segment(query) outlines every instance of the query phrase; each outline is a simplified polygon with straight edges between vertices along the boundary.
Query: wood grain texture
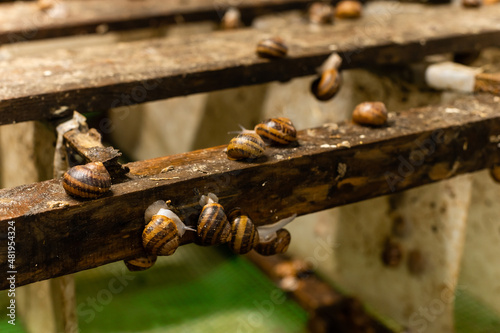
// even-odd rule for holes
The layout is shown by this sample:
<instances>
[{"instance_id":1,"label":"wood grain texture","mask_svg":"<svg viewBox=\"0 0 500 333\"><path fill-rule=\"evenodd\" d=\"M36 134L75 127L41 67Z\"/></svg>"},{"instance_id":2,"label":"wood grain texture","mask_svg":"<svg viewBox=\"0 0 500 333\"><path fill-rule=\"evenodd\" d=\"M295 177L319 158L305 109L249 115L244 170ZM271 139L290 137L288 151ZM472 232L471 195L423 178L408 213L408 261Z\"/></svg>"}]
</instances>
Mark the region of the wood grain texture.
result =
<instances>
[{"instance_id":1,"label":"wood grain texture","mask_svg":"<svg viewBox=\"0 0 500 333\"><path fill-rule=\"evenodd\" d=\"M266 29L244 29L236 31L222 31L179 38L156 39L74 50L59 50L35 57L15 57L0 60L0 70L3 74L0 89L0 124L38 119L50 119L70 115L74 109L80 112L101 111L123 105L129 105L172 97L274 81L285 81L295 77L312 75L332 51L337 51L344 59L343 68L380 64L418 61L430 54L471 51L500 44L500 6L468 10L455 6L434 6L430 8L424 5L387 2L367 4L364 17L358 20L338 20L335 25L314 27L302 21L292 21ZM289 45L289 54L286 59L268 60L257 58L254 47L261 38L279 34Z\"/></svg>"},{"instance_id":2,"label":"wood grain texture","mask_svg":"<svg viewBox=\"0 0 500 333\"><path fill-rule=\"evenodd\" d=\"M14 221L16 228L16 256L17 281L19 285L62 275L137 256L142 254L141 235L144 224L143 214L148 205L159 199L170 200L179 210L181 217L187 225L195 226L201 208L197 202L201 193L214 192L227 211L237 206L246 211L257 225L269 224L295 213L302 215L403 190L489 167L500 161L496 138L500 135L500 111L497 97L482 95L465 97L448 106L427 107L391 115L388 127L374 129L351 124L327 124L323 127L299 131L298 146L286 148L267 148L265 156L250 163L227 160L222 146L128 164L130 180L112 185L110 194L92 201L79 201L66 196L59 179L8 189L0 190L0 233L6 238L8 221ZM6 241L0 244L0 271L7 272ZM182 238L183 243L193 242L194 233L188 230ZM5 278L0 284L1 289L8 287Z\"/></svg>"},{"instance_id":3,"label":"wood grain texture","mask_svg":"<svg viewBox=\"0 0 500 333\"><path fill-rule=\"evenodd\" d=\"M46 10L41 10L37 2L20 2L0 5L0 44L20 42L49 38L76 35L149 27L155 27L188 22L195 22L207 20L219 22L226 10L230 7L231 3L235 3L240 10L244 22L248 23L256 16L279 11L304 8L312 1L300 0L240 0L236 2L207 0L171 0L167 1L145 0L136 1L124 0L103 1L99 0L73 0L69 1L54 1L55 6Z\"/></svg>"}]
</instances>

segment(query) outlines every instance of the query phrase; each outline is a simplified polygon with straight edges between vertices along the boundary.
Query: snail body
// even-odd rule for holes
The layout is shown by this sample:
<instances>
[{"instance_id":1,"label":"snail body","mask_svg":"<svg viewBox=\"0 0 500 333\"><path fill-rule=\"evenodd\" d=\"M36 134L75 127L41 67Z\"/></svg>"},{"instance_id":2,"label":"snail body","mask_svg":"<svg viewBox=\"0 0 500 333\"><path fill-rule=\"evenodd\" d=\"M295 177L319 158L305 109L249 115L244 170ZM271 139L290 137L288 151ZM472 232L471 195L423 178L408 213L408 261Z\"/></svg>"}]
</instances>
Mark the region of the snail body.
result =
<instances>
[{"instance_id":1,"label":"snail body","mask_svg":"<svg viewBox=\"0 0 500 333\"><path fill-rule=\"evenodd\" d=\"M247 215L243 214L238 210L234 210L229 216L231 223L231 239L228 244L231 250L236 253L240 254L244 254L250 251L258 244L259 240L259 235L255 226L251 219Z\"/></svg>"},{"instance_id":2,"label":"snail body","mask_svg":"<svg viewBox=\"0 0 500 333\"><path fill-rule=\"evenodd\" d=\"M321 101L325 101L329 100L335 96L339 92L342 81L341 76L339 72L336 68L332 68L323 72L320 77L313 81L311 85L311 90L313 94L317 99Z\"/></svg>"},{"instance_id":3,"label":"snail body","mask_svg":"<svg viewBox=\"0 0 500 333\"><path fill-rule=\"evenodd\" d=\"M265 148L265 144L261 137L253 131L244 130L230 141L227 148L227 155L229 159L233 160L250 159L254 159L260 157L264 152Z\"/></svg>"},{"instance_id":4,"label":"snail body","mask_svg":"<svg viewBox=\"0 0 500 333\"><path fill-rule=\"evenodd\" d=\"M280 145L286 145L291 143L297 140L296 135L296 130L293 124L290 119L283 117L275 118L268 119L261 123L255 126L254 130L263 140L265 142L269 144Z\"/></svg>"},{"instance_id":5,"label":"snail body","mask_svg":"<svg viewBox=\"0 0 500 333\"><path fill-rule=\"evenodd\" d=\"M83 165L78 165L71 168L63 174L62 186L69 195L77 198L92 199L100 197L109 191L111 187L111 178L109 173L101 162L94 162Z\"/></svg>"},{"instance_id":6,"label":"snail body","mask_svg":"<svg viewBox=\"0 0 500 333\"><path fill-rule=\"evenodd\" d=\"M352 117L353 121L357 123L362 125L375 126L381 126L387 124L388 114L387 109L384 103L380 102L364 102L356 106L353 112Z\"/></svg>"},{"instance_id":7,"label":"snail body","mask_svg":"<svg viewBox=\"0 0 500 333\"><path fill-rule=\"evenodd\" d=\"M362 5L360 1L354 0L343 0L337 3L335 16L339 17L340 18L346 18L350 19L355 18L359 18L361 15L362 9Z\"/></svg>"},{"instance_id":8,"label":"snail body","mask_svg":"<svg viewBox=\"0 0 500 333\"><path fill-rule=\"evenodd\" d=\"M282 228L294 220L297 215L293 213L293 215L289 217L270 225L256 227L259 235L259 241L255 248L256 252L262 255L267 256L285 253L287 250L291 240L291 236L288 230Z\"/></svg>"},{"instance_id":9,"label":"snail body","mask_svg":"<svg viewBox=\"0 0 500 333\"><path fill-rule=\"evenodd\" d=\"M139 257L128 260L125 260L124 262L127 268L131 271L142 271L151 268L155 263L157 259L157 255L148 255L144 257Z\"/></svg>"},{"instance_id":10,"label":"snail body","mask_svg":"<svg viewBox=\"0 0 500 333\"><path fill-rule=\"evenodd\" d=\"M196 231L195 230L185 225L175 213L170 210L164 201L156 201L151 207L155 208L146 211L145 218L147 220L152 212L152 210L159 208L147 224L142 234L143 246L148 253L154 255L172 255L176 250L180 244L180 240L186 230Z\"/></svg>"},{"instance_id":11,"label":"snail body","mask_svg":"<svg viewBox=\"0 0 500 333\"><path fill-rule=\"evenodd\" d=\"M282 58L286 56L288 51L288 48L282 39L278 37L274 37L272 38L267 38L260 41L257 46L256 52L259 57L266 58Z\"/></svg>"},{"instance_id":12,"label":"snail body","mask_svg":"<svg viewBox=\"0 0 500 333\"><path fill-rule=\"evenodd\" d=\"M203 195L200 200L200 203L203 207L198 220L196 244L206 246L219 244L228 242L231 238L231 227L223 208L218 202L218 198L212 192L207 196Z\"/></svg>"}]
</instances>

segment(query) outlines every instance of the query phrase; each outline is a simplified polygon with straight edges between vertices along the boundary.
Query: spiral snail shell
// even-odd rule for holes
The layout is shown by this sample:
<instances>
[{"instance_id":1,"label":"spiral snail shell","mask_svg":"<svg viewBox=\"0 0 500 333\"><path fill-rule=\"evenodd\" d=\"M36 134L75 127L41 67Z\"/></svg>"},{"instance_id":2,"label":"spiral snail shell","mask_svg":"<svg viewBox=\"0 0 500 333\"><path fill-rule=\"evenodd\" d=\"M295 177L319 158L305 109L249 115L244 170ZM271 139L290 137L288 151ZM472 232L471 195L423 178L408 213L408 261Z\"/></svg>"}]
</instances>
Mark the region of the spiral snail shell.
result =
<instances>
[{"instance_id":1,"label":"spiral snail shell","mask_svg":"<svg viewBox=\"0 0 500 333\"><path fill-rule=\"evenodd\" d=\"M256 51L258 56L264 58L282 58L286 56L288 51L288 48L280 37L275 37L271 38L267 38L260 41L257 46Z\"/></svg>"},{"instance_id":2,"label":"spiral snail shell","mask_svg":"<svg viewBox=\"0 0 500 333\"><path fill-rule=\"evenodd\" d=\"M332 69L326 70L321 74L321 76L314 80L311 85L311 91L316 98L321 101L326 101L331 99L339 92L342 81L342 77L336 68Z\"/></svg>"},{"instance_id":3,"label":"spiral snail shell","mask_svg":"<svg viewBox=\"0 0 500 333\"><path fill-rule=\"evenodd\" d=\"M293 124L289 118L281 117L275 118L268 119L261 123L255 126L254 130L263 140L265 142L269 144L280 145L286 145L297 140L296 135L296 130Z\"/></svg>"},{"instance_id":4,"label":"spiral snail shell","mask_svg":"<svg viewBox=\"0 0 500 333\"><path fill-rule=\"evenodd\" d=\"M257 158L263 155L265 148L265 144L261 137L253 131L244 130L230 141L227 148L227 154L228 158L232 160L253 159Z\"/></svg>"},{"instance_id":5,"label":"spiral snail shell","mask_svg":"<svg viewBox=\"0 0 500 333\"><path fill-rule=\"evenodd\" d=\"M283 229L283 227L294 220L297 215L293 213L293 215L289 217L270 225L256 227L259 235L259 243L255 247L256 252L262 255L267 256L285 253L287 250L291 240L291 236L287 229Z\"/></svg>"},{"instance_id":6,"label":"spiral snail shell","mask_svg":"<svg viewBox=\"0 0 500 333\"><path fill-rule=\"evenodd\" d=\"M246 215L241 213L240 209L236 208L231 211L229 215L229 219L231 222L231 239L229 243L228 243L231 250L236 253L240 254L244 254L250 251L258 244L259 240L259 236L256 228L254 224L250 218Z\"/></svg>"},{"instance_id":7,"label":"spiral snail shell","mask_svg":"<svg viewBox=\"0 0 500 333\"><path fill-rule=\"evenodd\" d=\"M362 9L362 5L360 1L354 0L343 0L339 2L338 2L336 7L336 11L335 15L340 18L347 18L351 19L354 18L359 18L361 15Z\"/></svg>"},{"instance_id":8,"label":"spiral snail shell","mask_svg":"<svg viewBox=\"0 0 500 333\"><path fill-rule=\"evenodd\" d=\"M387 109L384 103L380 102L363 102L356 106L353 112L352 117L353 121L357 123L362 125L377 126L381 126L387 123L388 116Z\"/></svg>"},{"instance_id":9,"label":"spiral snail shell","mask_svg":"<svg viewBox=\"0 0 500 333\"><path fill-rule=\"evenodd\" d=\"M144 257L139 257L128 260L125 260L124 262L127 268L131 271L142 271L151 268L155 263L157 259L157 255L148 255Z\"/></svg>"},{"instance_id":10,"label":"spiral snail shell","mask_svg":"<svg viewBox=\"0 0 500 333\"><path fill-rule=\"evenodd\" d=\"M200 203L203 207L198 220L196 243L199 245L206 246L219 244L228 242L231 238L231 226L227 219L227 217L222 206L218 203L218 199L216 195L210 192L207 196L203 195L200 200Z\"/></svg>"},{"instance_id":11,"label":"spiral snail shell","mask_svg":"<svg viewBox=\"0 0 500 333\"><path fill-rule=\"evenodd\" d=\"M73 197L80 198L91 199L100 197L110 190L111 186L111 178L109 173L101 162L93 162L83 165L78 165L71 168L63 175L62 185L66 192Z\"/></svg>"},{"instance_id":12,"label":"spiral snail shell","mask_svg":"<svg viewBox=\"0 0 500 333\"><path fill-rule=\"evenodd\" d=\"M150 218L142 234L143 246L148 253L154 255L163 255L165 256L172 255L176 250L180 244L180 240L186 230L196 231L195 230L185 225L175 213L170 210L164 201L157 201L150 206L146 211L145 216L146 221Z\"/></svg>"}]
</instances>

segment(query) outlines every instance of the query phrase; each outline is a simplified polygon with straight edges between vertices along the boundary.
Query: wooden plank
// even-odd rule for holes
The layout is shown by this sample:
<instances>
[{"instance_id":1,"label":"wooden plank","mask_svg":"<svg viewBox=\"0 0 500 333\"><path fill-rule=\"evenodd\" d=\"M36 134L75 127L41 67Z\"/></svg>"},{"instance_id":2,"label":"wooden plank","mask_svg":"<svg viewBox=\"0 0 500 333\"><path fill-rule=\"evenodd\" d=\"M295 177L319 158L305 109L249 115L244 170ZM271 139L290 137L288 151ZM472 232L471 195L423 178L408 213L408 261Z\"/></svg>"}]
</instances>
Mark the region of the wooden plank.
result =
<instances>
[{"instance_id":1,"label":"wooden plank","mask_svg":"<svg viewBox=\"0 0 500 333\"><path fill-rule=\"evenodd\" d=\"M497 97L482 95L475 98L471 96L458 100L451 106L429 107L412 110L390 117L390 127L377 129L366 128L349 123L327 125L321 128L304 130L299 133L299 146L287 148L268 148L265 156L252 163L229 161L226 157L222 146L129 164L130 180L113 185L110 195L91 201L78 201L67 196L63 191L60 180L52 180L0 191L0 233L6 238L8 222L16 225L16 264L18 285L71 273L143 254L140 237L144 225L143 214L148 205L159 199L170 200L179 209L181 218L189 225L195 225L201 208L197 203L200 193L214 192L220 197L222 205L228 210L238 205L248 212L257 224L268 224L295 213L302 215L403 190L489 167L500 161L496 139L500 132L500 111ZM6 241L0 245L0 270L8 272ZM188 230L182 239L184 243L192 242L194 234ZM7 288L7 281L1 281L1 288Z\"/></svg>"},{"instance_id":2,"label":"wooden plank","mask_svg":"<svg viewBox=\"0 0 500 333\"><path fill-rule=\"evenodd\" d=\"M261 83L277 80L284 81L297 77L314 74L317 68L333 50L339 52L344 59L344 68L385 63L396 63L417 61L430 54L471 51L500 44L499 5L470 11L457 6L441 6L429 8L424 5L374 2L367 5L365 16L359 20L339 21L334 25L311 28L307 23L295 21L285 29L278 27L268 30L246 29L235 31L224 31L179 38L158 39L91 48L82 48L77 51L61 50L35 57L17 57L0 61L0 70L3 74L0 80L0 124L37 119L50 119L69 115L75 109L81 112L100 111L123 105L129 105L171 97ZM290 46L289 56L285 59L272 61L260 59L255 54L255 45L263 36L280 34Z\"/></svg>"},{"instance_id":3,"label":"wooden plank","mask_svg":"<svg viewBox=\"0 0 500 333\"><path fill-rule=\"evenodd\" d=\"M233 2L229 1L199 0L173 0L167 1L145 0L138 1L122 0L105 1L99 0L72 0L70 1L54 1L55 6L46 10L41 10L37 2L20 2L0 5L0 44L11 43L57 37L148 27L156 27L187 22L195 22L207 20L218 22ZM312 1L302 0L240 0L233 4L239 8L244 22L248 23L256 16L279 11L295 9L303 9Z\"/></svg>"}]
</instances>

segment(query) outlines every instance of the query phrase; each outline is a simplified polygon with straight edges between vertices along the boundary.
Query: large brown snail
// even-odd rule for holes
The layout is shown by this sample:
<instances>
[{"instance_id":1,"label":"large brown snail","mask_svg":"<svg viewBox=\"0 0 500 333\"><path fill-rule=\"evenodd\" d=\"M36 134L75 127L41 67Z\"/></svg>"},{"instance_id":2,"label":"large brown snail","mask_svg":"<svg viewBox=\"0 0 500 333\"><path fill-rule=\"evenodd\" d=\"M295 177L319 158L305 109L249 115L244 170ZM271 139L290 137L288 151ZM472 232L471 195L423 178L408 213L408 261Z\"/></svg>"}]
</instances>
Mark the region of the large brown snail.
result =
<instances>
[{"instance_id":1,"label":"large brown snail","mask_svg":"<svg viewBox=\"0 0 500 333\"><path fill-rule=\"evenodd\" d=\"M77 198L90 199L98 198L108 192L111 187L111 178L109 173L101 162L93 162L83 165L78 165L71 168L63 175L62 186L69 195Z\"/></svg>"},{"instance_id":2,"label":"large brown snail","mask_svg":"<svg viewBox=\"0 0 500 333\"><path fill-rule=\"evenodd\" d=\"M197 231L193 228L186 226L174 212L170 208L165 201L159 200L149 206L145 213L145 220L147 224L142 235L143 245L148 254L170 256L174 253L180 244L180 240L186 230Z\"/></svg>"},{"instance_id":3,"label":"large brown snail","mask_svg":"<svg viewBox=\"0 0 500 333\"><path fill-rule=\"evenodd\" d=\"M228 242L231 238L231 226L229 222L222 206L218 203L218 199L216 195L210 192L208 195L202 195L199 202L202 207L203 207L198 220L196 243L203 246L215 245Z\"/></svg>"},{"instance_id":4,"label":"large brown snail","mask_svg":"<svg viewBox=\"0 0 500 333\"><path fill-rule=\"evenodd\" d=\"M240 133L229 142L227 149L227 154L228 158L232 160L253 159L257 158L263 155L265 148L265 144L261 137L253 131L243 129Z\"/></svg>"}]
</instances>

